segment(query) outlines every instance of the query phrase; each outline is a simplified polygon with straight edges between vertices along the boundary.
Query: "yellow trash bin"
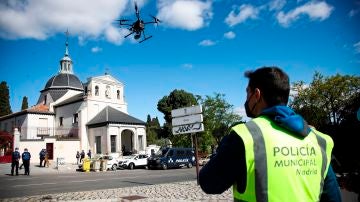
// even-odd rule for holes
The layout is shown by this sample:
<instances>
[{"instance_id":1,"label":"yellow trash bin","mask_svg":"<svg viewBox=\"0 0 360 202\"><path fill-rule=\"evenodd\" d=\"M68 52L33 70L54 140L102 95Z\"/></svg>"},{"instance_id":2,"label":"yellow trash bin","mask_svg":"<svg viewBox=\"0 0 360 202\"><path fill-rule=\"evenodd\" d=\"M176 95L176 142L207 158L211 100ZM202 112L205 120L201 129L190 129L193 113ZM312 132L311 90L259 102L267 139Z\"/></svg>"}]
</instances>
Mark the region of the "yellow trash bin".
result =
<instances>
[{"instance_id":1,"label":"yellow trash bin","mask_svg":"<svg viewBox=\"0 0 360 202\"><path fill-rule=\"evenodd\" d=\"M91 163L90 159L86 158L83 160L83 167L82 165L83 169L84 172L89 172L90 170L90 161Z\"/></svg>"}]
</instances>

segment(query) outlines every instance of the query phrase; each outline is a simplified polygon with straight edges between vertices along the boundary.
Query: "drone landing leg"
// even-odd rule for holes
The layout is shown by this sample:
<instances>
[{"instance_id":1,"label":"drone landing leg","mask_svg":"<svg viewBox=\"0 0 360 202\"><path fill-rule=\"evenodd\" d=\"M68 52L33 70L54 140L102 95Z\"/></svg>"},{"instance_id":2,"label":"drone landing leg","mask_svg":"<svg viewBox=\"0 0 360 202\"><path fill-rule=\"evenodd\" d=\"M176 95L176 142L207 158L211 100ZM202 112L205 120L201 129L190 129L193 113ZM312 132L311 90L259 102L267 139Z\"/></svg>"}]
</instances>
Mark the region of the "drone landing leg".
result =
<instances>
[{"instance_id":1,"label":"drone landing leg","mask_svg":"<svg viewBox=\"0 0 360 202\"><path fill-rule=\"evenodd\" d=\"M149 37L145 37L143 40L139 41L139 43L143 43L142 42L151 38L153 37L151 36L147 36Z\"/></svg>"}]
</instances>

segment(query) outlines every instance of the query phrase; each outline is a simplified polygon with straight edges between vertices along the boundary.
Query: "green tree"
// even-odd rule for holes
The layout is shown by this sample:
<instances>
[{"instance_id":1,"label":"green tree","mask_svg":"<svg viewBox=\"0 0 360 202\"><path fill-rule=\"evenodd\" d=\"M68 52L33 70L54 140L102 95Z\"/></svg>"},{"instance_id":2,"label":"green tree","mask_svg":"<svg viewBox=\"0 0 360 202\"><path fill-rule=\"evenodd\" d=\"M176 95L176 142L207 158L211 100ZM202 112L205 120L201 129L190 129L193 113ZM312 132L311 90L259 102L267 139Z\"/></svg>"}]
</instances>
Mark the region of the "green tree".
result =
<instances>
[{"instance_id":1,"label":"green tree","mask_svg":"<svg viewBox=\"0 0 360 202\"><path fill-rule=\"evenodd\" d=\"M333 153L342 165L342 172L352 170L356 166L360 165L360 158L354 158L354 154L359 153L360 149L358 146L358 131L360 131L360 123L356 118L356 114L360 106L360 77L347 75L343 76L338 74L334 76L326 77L322 76L319 72L315 72L312 82L308 86L302 81L294 83L293 87L294 95L290 105L295 111L302 115L309 124L314 126L319 130L330 135L333 139L335 144Z\"/></svg>"},{"instance_id":2,"label":"green tree","mask_svg":"<svg viewBox=\"0 0 360 202\"><path fill-rule=\"evenodd\" d=\"M168 96L164 96L163 98L159 100L157 105L157 109L164 114L165 123L164 124L161 133L161 137L164 138L169 138L174 146L190 146L191 144L191 140L188 135L173 135L171 130L172 126L171 123L172 119L171 114L171 110L180 108L187 107L194 105L197 105L197 100L195 96L194 95L183 90L179 90L175 89Z\"/></svg>"},{"instance_id":3,"label":"green tree","mask_svg":"<svg viewBox=\"0 0 360 202\"><path fill-rule=\"evenodd\" d=\"M7 115L12 113L10 104L9 87L8 87L6 82L4 81L3 80L0 84L0 117L3 116Z\"/></svg>"},{"instance_id":4,"label":"green tree","mask_svg":"<svg viewBox=\"0 0 360 202\"><path fill-rule=\"evenodd\" d=\"M28 108L28 100L27 96L24 96L22 102L21 110L29 109Z\"/></svg>"},{"instance_id":5,"label":"green tree","mask_svg":"<svg viewBox=\"0 0 360 202\"><path fill-rule=\"evenodd\" d=\"M200 136L201 140L199 141L202 149L209 150L208 146L218 144L225 135L229 132L230 126L242 120L242 117L239 115L234 113L233 105L229 104L225 99L225 94L215 93L213 97L207 96L202 102L204 121L203 120L205 129L204 133Z\"/></svg>"},{"instance_id":6,"label":"green tree","mask_svg":"<svg viewBox=\"0 0 360 202\"><path fill-rule=\"evenodd\" d=\"M319 72L315 72L313 80L308 87L302 80L293 84L293 89L296 93L290 105L293 109L304 116L305 119L312 125L316 127L322 127L329 124L334 125L339 125L343 120L346 113L345 108L350 100L354 99L360 92L360 77L346 75L344 76L338 74L334 76L326 77L322 76Z\"/></svg>"},{"instance_id":7,"label":"green tree","mask_svg":"<svg viewBox=\"0 0 360 202\"><path fill-rule=\"evenodd\" d=\"M146 126L147 140L148 145L153 144L157 144L160 134L159 136L160 129L161 131L160 124L157 117L152 119L150 115L148 115L147 118Z\"/></svg>"}]
</instances>

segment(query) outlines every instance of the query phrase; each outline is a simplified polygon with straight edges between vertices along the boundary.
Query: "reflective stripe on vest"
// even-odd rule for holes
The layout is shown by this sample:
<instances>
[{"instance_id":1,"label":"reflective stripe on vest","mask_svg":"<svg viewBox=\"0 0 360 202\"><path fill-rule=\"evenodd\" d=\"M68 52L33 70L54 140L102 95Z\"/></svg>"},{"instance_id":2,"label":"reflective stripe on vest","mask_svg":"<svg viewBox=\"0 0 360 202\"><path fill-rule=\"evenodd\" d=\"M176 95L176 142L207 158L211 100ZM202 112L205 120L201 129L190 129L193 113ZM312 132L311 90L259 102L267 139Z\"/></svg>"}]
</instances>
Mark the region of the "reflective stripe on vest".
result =
<instances>
[{"instance_id":1,"label":"reflective stripe on vest","mask_svg":"<svg viewBox=\"0 0 360 202\"><path fill-rule=\"evenodd\" d=\"M233 187L234 199L236 201L290 201L319 200L327 171L333 143L330 137L317 131L310 134L304 140L300 140L291 136L288 132L275 125L265 117L261 117L251 120L245 124L240 124L232 128L243 140L245 147L246 154L247 178L245 193L239 193L235 183ZM284 143L278 143L275 141L284 139ZM288 176L284 180L284 174Z\"/></svg>"}]
</instances>

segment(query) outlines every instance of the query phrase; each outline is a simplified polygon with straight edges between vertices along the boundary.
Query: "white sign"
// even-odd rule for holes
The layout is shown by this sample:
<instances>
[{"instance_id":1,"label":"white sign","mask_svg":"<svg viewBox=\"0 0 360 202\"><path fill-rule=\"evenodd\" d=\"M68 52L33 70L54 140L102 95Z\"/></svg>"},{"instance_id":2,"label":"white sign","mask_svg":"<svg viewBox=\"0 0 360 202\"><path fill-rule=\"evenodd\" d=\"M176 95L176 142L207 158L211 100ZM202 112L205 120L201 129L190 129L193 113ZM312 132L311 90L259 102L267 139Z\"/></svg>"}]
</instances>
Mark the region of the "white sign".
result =
<instances>
[{"instance_id":1,"label":"white sign","mask_svg":"<svg viewBox=\"0 0 360 202\"><path fill-rule=\"evenodd\" d=\"M176 117L185 116L195 114L200 114L202 113L202 109L201 105L197 105L197 106L186 107L184 108L176 109L171 111L171 115L173 118Z\"/></svg>"},{"instance_id":2,"label":"white sign","mask_svg":"<svg viewBox=\"0 0 360 202\"><path fill-rule=\"evenodd\" d=\"M193 115L185 116L173 118L172 121L172 125L175 126L184 125L194 123L199 123L203 122L203 115L201 114L195 114Z\"/></svg>"},{"instance_id":3,"label":"white sign","mask_svg":"<svg viewBox=\"0 0 360 202\"><path fill-rule=\"evenodd\" d=\"M194 123L185 125L178 126L174 126L173 125L172 132L174 135L179 134L192 133L204 131L204 127L203 123Z\"/></svg>"}]
</instances>

